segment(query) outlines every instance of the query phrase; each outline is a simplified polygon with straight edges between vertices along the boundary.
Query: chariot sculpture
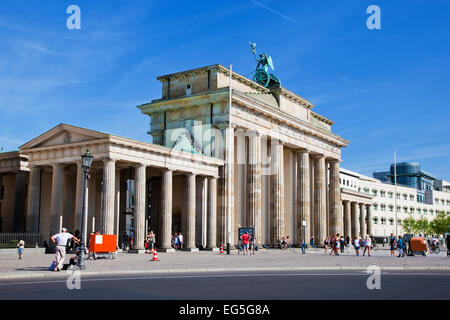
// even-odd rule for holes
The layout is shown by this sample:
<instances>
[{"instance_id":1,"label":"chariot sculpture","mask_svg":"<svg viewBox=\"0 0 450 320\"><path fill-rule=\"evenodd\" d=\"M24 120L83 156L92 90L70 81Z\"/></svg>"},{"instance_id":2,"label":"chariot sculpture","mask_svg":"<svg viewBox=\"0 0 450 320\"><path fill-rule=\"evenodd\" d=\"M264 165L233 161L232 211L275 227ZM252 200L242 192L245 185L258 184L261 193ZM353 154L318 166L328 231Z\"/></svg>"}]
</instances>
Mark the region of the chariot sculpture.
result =
<instances>
[{"instance_id":1,"label":"chariot sculpture","mask_svg":"<svg viewBox=\"0 0 450 320\"><path fill-rule=\"evenodd\" d=\"M257 58L256 49L255 50L256 44L250 42L251 49L254 55L257 62L257 65L255 73L253 77L253 81L265 87L280 86L280 80L274 75L269 72L269 68L274 70L274 68L271 56L264 53L259 55L259 59Z\"/></svg>"}]
</instances>

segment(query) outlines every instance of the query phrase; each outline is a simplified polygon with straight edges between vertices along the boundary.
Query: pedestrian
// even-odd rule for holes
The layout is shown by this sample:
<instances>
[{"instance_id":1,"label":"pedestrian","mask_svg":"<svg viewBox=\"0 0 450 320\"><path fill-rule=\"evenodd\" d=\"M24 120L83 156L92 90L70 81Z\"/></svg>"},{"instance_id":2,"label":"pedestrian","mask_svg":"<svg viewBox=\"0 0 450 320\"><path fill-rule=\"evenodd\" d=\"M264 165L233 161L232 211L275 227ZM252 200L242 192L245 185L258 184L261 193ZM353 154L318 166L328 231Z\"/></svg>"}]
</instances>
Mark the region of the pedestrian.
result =
<instances>
[{"instance_id":1,"label":"pedestrian","mask_svg":"<svg viewBox=\"0 0 450 320\"><path fill-rule=\"evenodd\" d=\"M128 251L128 247L129 237L126 231L125 231L123 236L122 239L123 239L122 246L122 250L127 251Z\"/></svg>"},{"instance_id":2,"label":"pedestrian","mask_svg":"<svg viewBox=\"0 0 450 320\"><path fill-rule=\"evenodd\" d=\"M344 236L341 236L340 239L340 249L341 253L344 253L345 245L345 240Z\"/></svg>"},{"instance_id":3,"label":"pedestrian","mask_svg":"<svg viewBox=\"0 0 450 320\"><path fill-rule=\"evenodd\" d=\"M324 241L324 247L325 253L327 253L329 241L328 236Z\"/></svg>"},{"instance_id":4,"label":"pedestrian","mask_svg":"<svg viewBox=\"0 0 450 320\"><path fill-rule=\"evenodd\" d=\"M346 238L346 241L347 253L351 252L350 251L351 243L351 239L348 235Z\"/></svg>"},{"instance_id":5,"label":"pedestrian","mask_svg":"<svg viewBox=\"0 0 450 320\"><path fill-rule=\"evenodd\" d=\"M395 251L397 243L397 240L393 233L391 233L389 242L390 246L391 257L395 255Z\"/></svg>"},{"instance_id":6,"label":"pedestrian","mask_svg":"<svg viewBox=\"0 0 450 320\"><path fill-rule=\"evenodd\" d=\"M281 240L281 248L285 250L286 249L286 245L287 241L286 240L286 236L283 236Z\"/></svg>"},{"instance_id":7,"label":"pedestrian","mask_svg":"<svg viewBox=\"0 0 450 320\"><path fill-rule=\"evenodd\" d=\"M150 233L148 232L145 237L144 242L145 253L149 253L149 241Z\"/></svg>"},{"instance_id":8,"label":"pedestrian","mask_svg":"<svg viewBox=\"0 0 450 320\"><path fill-rule=\"evenodd\" d=\"M330 255L335 254L336 244L336 239L335 235L332 235L332 236L329 241L330 253Z\"/></svg>"},{"instance_id":9,"label":"pedestrian","mask_svg":"<svg viewBox=\"0 0 450 320\"><path fill-rule=\"evenodd\" d=\"M404 240L400 235L398 238L397 247L399 251L399 255L396 257L404 257L405 255L404 250L405 244Z\"/></svg>"},{"instance_id":10,"label":"pedestrian","mask_svg":"<svg viewBox=\"0 0 450 320\"><path fill-rule=\"evenodd\" d=\"M249 232L245 232L240 238L242 240L243 246L243 255L248 255L248 252L249 242L251 238L251 236L247 233Z\"/></svg>"},{"instance_id":11,"label":"pedestrian","mask_svg":"<svg viewBox=\"0 0 450 320\"><path fill-rule=\"evenodd\" d=\"M178 237L178 241L179 249L181 250L183 247L183 236L181 232L179 232Z\"/></svg>"},{"instance_id":12,"label":"pedestrian","mask_svg":"<svg viewBox=\"0 0 450 320\"><path fill-rule=\"evenodd\" d=\"M171 245L175 250L178 249L178 238L177 233L173 233L175 234L173 235L171 241Z\"/></svg>"},{"instance_id":13,"label":"pedestrian","mask_svg":"<svg viewBox=\"0 0 450 320\"><path fill-rule=\"evenodd\" d=\"M153 231L154 230L150 230L149 239L149 245L150 253L154 253L154 248L156 241L156 237Z\"/></svg>"},{"instance_id":14,"label":"pedestrian","mask_svg":"<svg viewBox=\"0 0 450 320\"><path fill-rule=\"evenodd\" d=\"M359 238L355 238L354 242L354 246L355 250L357 256L359 256Z\"/></svg>"},{"instance_id":15,"label":"pedestrian","mask_svg":"<svg viewBox=\"0 0 450 320\"><path fill-rule=\"evenodd\" d=\"M22 258L23 253L25 244L25 241L23 240L19 240L18 245L17 245L18 247L18 251L17 251L19 258L17 259L21 260Z\"/></svg>"},{"instance_id":16,"label":"pedestrian","mask_svg":"<svg viewBox=\"0 0 450 320\"><path fill-rule=\"evenodd\" d=\"M305 254L305 248L306 244L304 240L302 240L300 245L302 252L302 254Z\"/></svg>"},{"instance_id":17,"label":"pedestrian","mask_svg":"<svg viewBox=\"0 0 450 320\"><path fill-rule=\"evenodd\" d=\"M364 246L363 257L365 254L367 249L368 253L368 256L370 256L371 241L371 239L367 234L366 237L364 241Z\"/></svg>"},{"instance_id":18,"label":"pedestrian","mask_svg":"<svg viewBox=\"0 0 450 320\"><path fill-rule=\"evenodd\" d=\"M316 246L314 242L314 236L312 236L310 240L310 247L312 248L316 248Z\"/></svg>"},{"instance_id":19,"label":"pedestrian","mask_svg":"<svg viewBox=\"0 0 450 320\"><path fill-rule=\"evenodd\" d=\"M56 234L51 237L51 239L56 245L56 251L55 262L56 260L54 271L61 271L64 264L64 262L66 251L66 247L68 240L72 239L73 238L75 242L79 243L79 239L75 237L71 234L69 232L68 233L66 228L62 228L60 233Z\"/></svg>"},{"instance_id":20,"label":"pedestrian","mask_svg":"<svg viewBox=\"0 0 450 320\"><path fill-rule=\"evenodd\" d=\"M251 241L251 252L254 256L255 255L255 251L257 246L257 241L255 237L253 236L252 240Z\"/></svg>"},{"instance_id":21,"label":"pedestrian","mask_svg":"<svg viewBox=\"0 0 450 320\"><path fill-rule=\"evenodd\" d=\"M334 254L335 256L339 256L339 252L338 254L340 247L340 234L337 234L335 238L335 247Z\"/></svg>"}]
</instances>

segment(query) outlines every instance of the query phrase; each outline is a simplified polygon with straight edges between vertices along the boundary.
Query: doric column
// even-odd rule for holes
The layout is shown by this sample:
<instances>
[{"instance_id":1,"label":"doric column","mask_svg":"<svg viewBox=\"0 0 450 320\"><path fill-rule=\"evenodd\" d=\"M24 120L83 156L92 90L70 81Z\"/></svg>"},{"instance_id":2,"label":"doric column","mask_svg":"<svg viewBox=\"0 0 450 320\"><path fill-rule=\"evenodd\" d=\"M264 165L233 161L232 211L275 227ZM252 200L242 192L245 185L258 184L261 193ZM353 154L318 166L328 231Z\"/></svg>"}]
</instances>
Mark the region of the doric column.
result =
<instances>
[{"instance_id":1,"label":"doric column","mask_svg":"<svg viewBox=\"0 0 450 320\"><path fill-rule=\"evenodd\" d=\"M110 235L114 233L114 226L115 204L115 160L109 159L104 159L103 182L103 208L100 221L100 231L102 234L106 234Z\"/></svg>"},{"instance_id":2,"label":"doric column","mask_svg":"<svg viewBox=\"0 0 450 320\"><path fill-rule=\"evenodd\" d=\"M368 235L372 235L374 231L373 228L373 219L372 214L371 205L367 205L367 233Z\"/></svg>"},{"instance_id":3,"label":"doric column","mask_svg":"<svg viewBox=\"0 0 450 320\"><path fill-rule=\"evenodd\" d=\"M271 235L271 245L275 246L280 239L284 236L284 165L283 152L284 148L282 143L272 146L273 173L273 211L271 227L272 232Z\"/></svg>"},{"instance_id":4,"label":"doric column","mask_svg":"<svg viewBox=\"0 0 450 320\"><path fill-rule=\"evenodd\" d=\"M315 159L313 159L310 155L310 186L309 184L310 190L310 221L309 228L311 236L314 236L314 243L319 246L319 240L318 238L316 224L317 220L315 214L316 210L315 209Z\"/></svg>"},{"instance_id":5,"label":"doric column","mask_svg":"<svg viewBox=\"0 0 450 320\"><path fill-rule=\"evenodd\" d=\"M359 204L360 208L360 233L362 238L364 238L366 235L366 230L365 213L365 204L361 203Z\"/></svg>"},{"instance_id":6,"label":"doric column","mask_svg":"<svg viewBox=\"0 0 450 320\"><path fill-rule=\"evenodd\" d=\"M224 152L223 151L225 162L222 182L221 209L221 219L220 223L221 229L221 237L220 241L225 244L229 241L233 244L234 220L234 189L233 191L234 183L233 173L234 159L234 127L228 125L221 128L224 137L225 137L223 146ZM229 173L231 167L231 176Z\"/></svg>"},{"instance_id":7,"label":"doric column","mask_svg":"<svg viewBox=\"0 0 450 320\"><path fill-rule=\"evenodd\" d=\"M352 238L355 239L359 234L359 206L357 202L351 202L351 230Z\"/></svg>"},{"instance_id":8,"label":"doric column","mask_svg":"<svg viewBox=\"0 0 450 320\"><path fill-rule=\"evenodd\" d=\"M351 222L351 206L350 201L346 200L343 201L344 217L344 236L347 237L352 237Z\"/></svg>"},{"instance_id":9,"label":"doric column","mask_svg":"<svg viewBox=\"0 0 450 320\"><path fill-rule=\"evenodd\" d=\"M310 201L310 165L309 167L310 160L308 151L300 151L297 155L297 230L298 240L302 240L304 239L306 243L309 243L310 235L310 219L311 210ZM303 226L303 221L306 221L306 226Z\"/></svg>"},{"instance_id":10,"label":"doric column","mask_svg":"<svg viewBox=\"0 0 450 320\"><path fill-rule=\"evenodd\" d=\"M28 189L28 209L26 222L27 224L26 231L31 233L35 233L39 232L39 219L40 197L40 192L41 168L34 166L30 168L29 182ZM0 186L1 189L1 183Z\"/></svg>"},{"instance_id":11,"label":"doric column","mask_svg":"<svg viewBox=\"0 0 450 320\"><path fill-rule=\"evenodd\" d=\"M187 202L187 222L186 227L187 225L187 231L185 245L185 249L189 251L195 251L199 250L195 246L195 231L196 197L196 174L190 172L187 176L186 196Z\"/></svg>"},{"instance_id":12,"label":"doric column","mask_svg":"<svg viewBox=\"0 0 450 320\"><path fill-rule=\"evenodd\" d=\"M217 226L217 177L208 177L208 189L209 193L208 200L209 198L208 206L208 210L207 233L207 248L211 250L217 248L217 240L216 236Z\"/></svg>"},{"instance_id":13,"label":"doric column","mask_svg":"<svg viewBox=\"0 0 450 320\"><path fill-rule=\"evenodd\" d=\"M135 168L135 200L133 220L134 237L133 246L133 252L139 253L143 253L145 251L144 242L146 233L145 226L146 216L145 218L146 208L145 209L146 201L146 165L141 164Z\"/></svg>"},{"instance_id":14,"label":"doric column","mask_svg":"<svg viewBox=\"0 0 450 320\"><path fill-rule=\"evenodd\" d=\"M339 160L330 160L330 178L329 197L330 201L329 224L329 232L331 235L338 234L336 233L342 234L343 230L343 224L341 203L340 186L339 174L340 168Z\"/></svg>"},{"instance_id":15,"label":"doric column","mask_svg":"<svg viewBox=\"0 0 450 320\"><path fill-rule=\"evenodd\" d=\"M261 168L261 155L260 151L261 147L261 142L260 135L255 132L249 135L248 172L248 202L247 221L247 225L254 228L254 234L258 242L260 241L261 229L262 191Z\"/></svg>"},{"instance_id":16,"label":"doric column","mask_svg":"<svg viewBox=\"0 0 450 320\"><path fill-rule=\"evenodd\" d=\"M326 175L325 156L321 155L316 158L315 165L315 215L317 227L317 235L319 239L315 239L318 243L322 243L327 236L326 231L326 213L327 207L326 198L327 200L326 193L327 190L326 185Z\"/></svg>"},{"instance_id":17,"label":"doric column","mask_svg":"<svg viewBox=\"0 0 450 320\"><path fill-rule=\"evenodd\" d=\"M53 167L52 182L51 205L51 209L50 230L52 235L60 232L59 227L60 229L60 218L63 214L63 208L64 174L64 164L57 163L52 165Z\"/></svg>"},{"instance_id":18,"label":"doric column","mask_svg":"<svg viewBox=\"0 0 450 320\"><path fill-rule=\"evenodd\" d=\"M171 246L172 220L172 180L173 170L167 170L163 172L162 179L162 190L161 213L161 222L160 249L167 252L174 251L174 250Z\"/></svg>"},{"instance_id":19,"label":"doric column","mask_svg":"<svg viewBox=\"0 0 450 320\"><path fill-rule=\"evenodd\" d=\"M119 245L119 240L120 234L119 236L120 222L120 169L116 167L115 178L115 208L114 212L115 218L115 223L114 234L116 234L117 238L117 245Z\"/></svg>"}]
</instances>

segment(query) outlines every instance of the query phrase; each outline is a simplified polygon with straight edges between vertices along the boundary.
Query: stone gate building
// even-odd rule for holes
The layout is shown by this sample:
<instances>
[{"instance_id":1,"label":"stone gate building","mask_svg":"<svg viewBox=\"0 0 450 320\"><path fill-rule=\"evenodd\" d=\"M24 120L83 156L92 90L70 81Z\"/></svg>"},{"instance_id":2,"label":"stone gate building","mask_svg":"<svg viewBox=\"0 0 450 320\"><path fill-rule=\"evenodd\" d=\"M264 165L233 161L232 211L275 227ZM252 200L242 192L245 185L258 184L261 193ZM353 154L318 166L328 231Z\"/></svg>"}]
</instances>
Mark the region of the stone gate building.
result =
<instances>
[{"instance_id":1,"label":"stone gate building","mask_svg":"<svg viewBox=\"0 0 450 320\"><path fill-rule=\"evenodd\" d=\"M181 231L185 236L186 249L215 248L222 243L238 244L238 227L253 227L258 243L273 245L283 236L288 235L294 242L314 236L318 244L328 235L345 231L339 179L341 151L349 142L331 131L333 122L314 112L311 102L282 87L266 88L234 72L220 65L213 65L196 69L157 77L162 84L162 98L137 106L149 119L152 144L65 124L61 124L20 147L19 152L0 154L0 177L4 191L1 204L2 231L17 231L40 232L46 237L60 228L61 224L71 230L80 229L81 206L83 198L81 156L88 148L94 158L88 190L88 231L98 230L102 233L122 235L127 230L135 232L135 249L142 250L146 230L155 230L158 246L164 250L170 250L170 241L172 233Z\"/></svg>"}]
</instances>

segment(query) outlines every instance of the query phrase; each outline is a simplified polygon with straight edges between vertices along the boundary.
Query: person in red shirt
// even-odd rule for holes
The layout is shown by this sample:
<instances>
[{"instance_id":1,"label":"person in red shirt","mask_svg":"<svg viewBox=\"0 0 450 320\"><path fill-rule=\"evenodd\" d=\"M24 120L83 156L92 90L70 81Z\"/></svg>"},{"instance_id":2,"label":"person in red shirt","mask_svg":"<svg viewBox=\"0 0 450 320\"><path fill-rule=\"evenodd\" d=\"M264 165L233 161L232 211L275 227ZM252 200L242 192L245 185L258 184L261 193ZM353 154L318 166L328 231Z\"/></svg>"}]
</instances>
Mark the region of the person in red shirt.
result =
<instances>
[{"instance_id":1,"label":"person in red shirt","mask_svg":"<svg viewBox=\"0 0 450 320\"><path fill-rule=\"evenodd\" d=\"M248 254L249 240L250 242L251 236L247 233L249 232L245 232L241 237L242 243L243 243L244 255Z\"/></svg>"}]
</instances>

